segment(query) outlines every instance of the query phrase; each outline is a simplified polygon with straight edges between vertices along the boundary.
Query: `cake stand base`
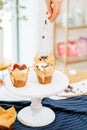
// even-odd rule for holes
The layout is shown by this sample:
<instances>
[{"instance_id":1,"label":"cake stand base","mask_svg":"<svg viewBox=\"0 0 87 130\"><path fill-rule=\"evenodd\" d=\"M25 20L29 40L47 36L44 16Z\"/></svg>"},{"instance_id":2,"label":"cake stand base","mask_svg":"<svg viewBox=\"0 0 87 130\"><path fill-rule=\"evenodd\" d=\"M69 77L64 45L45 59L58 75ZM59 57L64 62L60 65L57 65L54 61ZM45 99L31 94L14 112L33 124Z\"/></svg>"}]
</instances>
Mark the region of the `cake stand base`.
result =
<instances>
[{"instance_id":1,"label":"cake stand base","mask_svg":"<svg viewBox=\"0 0 87 130\"><path fill-rule=\"evenodd\" d=\"M55 114L50 108L46 107L44 107L42 106L41 110L40 110L37 112L32 111L31 107L29 106L30 107L26 107L21 110L18 114L18 120L23 124L27 126L35 127L39 127L47 125L53 122L55 118Z\"/></svg>"},{"instance_id":2,"label":"cake stand base","mask_svg":"<svg viewBox=\"0 0 87 130\"><path fill-rule=\"evenodd\" d=\"M31 71L31 75L29 79L29 84L26 86L22 88L18 88L12 87L14 86L9 82L10 78L8 81L8 79L5 81L11 84L9 84L4 87L8 89L6 90L8 90L12 93L18 95L16 96L26 97L30 99L31 99L31 103L30 106L24 108L20 111L19 112L17 117L19 121L23 124L27 126L36 127L46 126L47 125L53 122L55 118L55 114L50 108L42 106L42 99L47 97L52 96L63 91L66 87L67 85L68 87L69 82L68 78L62 73L56 70L54 73L52 80L53 81L49 84L44 85L40 84L37 82L37 78L35 72L33 71L35 70ZM62 80L63 78L63 82L59 82ZM58 87L59 86L61 87Z\"/></svg>"}]
</instances>

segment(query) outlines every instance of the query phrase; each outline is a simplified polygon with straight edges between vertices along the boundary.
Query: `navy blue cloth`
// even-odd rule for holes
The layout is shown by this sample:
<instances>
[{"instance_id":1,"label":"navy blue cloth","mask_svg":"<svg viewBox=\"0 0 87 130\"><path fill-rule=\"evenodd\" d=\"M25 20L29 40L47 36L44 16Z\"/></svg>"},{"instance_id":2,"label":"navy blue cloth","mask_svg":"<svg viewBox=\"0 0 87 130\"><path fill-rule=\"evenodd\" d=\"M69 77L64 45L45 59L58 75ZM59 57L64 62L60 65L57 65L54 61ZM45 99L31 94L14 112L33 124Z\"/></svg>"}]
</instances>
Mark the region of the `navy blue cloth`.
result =
<instances>
[{"instance_id":1,"label":"navy blue cloth","mask_svg":"<svg viewBox=\"0 0 87 130\"><path fill-rule=\"evenodd\" d=\"M79 97L75 97L61 100L53 100L48 98L44 98L42 102L43 105L46 106L50 107L55 113L56 114L56 118L54 122L49 125L42 127L35 128L29 127L23 125L16 119L15 125L14 126L14 130L87 130L87 96L77 96ZM0 106L5 107L3 108L8 108L12 106L14 106L16 108L17 112L23 108L30 105L31 102L29 101L14 101L16 102L9 101L11 102L4 101L0 101Z\"/></svg>"}]
</instances>

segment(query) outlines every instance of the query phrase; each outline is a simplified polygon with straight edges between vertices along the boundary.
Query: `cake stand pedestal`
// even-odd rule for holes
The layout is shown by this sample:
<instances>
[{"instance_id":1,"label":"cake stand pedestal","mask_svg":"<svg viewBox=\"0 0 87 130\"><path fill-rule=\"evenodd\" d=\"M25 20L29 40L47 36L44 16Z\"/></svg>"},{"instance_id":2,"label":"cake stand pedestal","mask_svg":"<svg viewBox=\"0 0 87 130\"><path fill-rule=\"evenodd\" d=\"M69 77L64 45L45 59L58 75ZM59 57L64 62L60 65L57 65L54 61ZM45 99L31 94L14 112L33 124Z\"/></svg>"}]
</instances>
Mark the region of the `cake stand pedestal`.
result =
<instances>
[{"instance_id":1,"label":"cake stand pedestal","mask_svg":"<svg viewBox=\"0 0 87 130\"><path fill-rule=\"evenodd\" d=\"M37 127L44 126L49 124L53 122L55 118L55 114L50 108L42 106L41 102L41 98L36 98L38 99L32 99L32 101L31 106L23 108L18 114L18 120L23 124L28 126Z\"/></svg>"},{"instance_id":2,"label":"cake stand pedestal","mask_svg":"<svg viewBox=\"0 0 87 130\"><path fill-rule=\"evenodd\" d=\"M32 102L30 106L24 108L18 112L18 116L17 117L19 121L23 124L27 126L35 127L39 127L47 125L53 122L55 118L55 114L50 108L42 106L41 102L43 98L47 97L52 96L59 93L65 89L69 83L69 81L65 74L62 73L56 70L54 73L53 78L51 83L44 85L38 83L36 75L34 71L30 71L29 76L28 84L24 87L20 88L13 87L13 86L9 78L5 81L8 81L7 86L5 86L6 89L12 93L17 95L23 97L31 98L31 102Z\"/></svg>"}]
</instances>

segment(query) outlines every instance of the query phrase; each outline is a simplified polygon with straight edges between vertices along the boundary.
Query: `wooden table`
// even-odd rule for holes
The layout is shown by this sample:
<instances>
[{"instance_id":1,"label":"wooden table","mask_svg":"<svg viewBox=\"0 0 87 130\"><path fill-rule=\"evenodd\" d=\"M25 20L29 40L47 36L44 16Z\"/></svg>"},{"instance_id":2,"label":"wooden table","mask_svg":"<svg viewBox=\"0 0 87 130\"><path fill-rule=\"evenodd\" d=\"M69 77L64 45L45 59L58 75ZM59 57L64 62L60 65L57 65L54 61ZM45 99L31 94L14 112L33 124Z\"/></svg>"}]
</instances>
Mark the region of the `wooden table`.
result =
<instances>
[{"instance_id":1,"label":"wooden table","mask_svg":"<svg viewBox=\"0 0 87 130\"><path fill-rule=\"evenodd\" d=\"M74 75L70 74L70 70L72 69L66 68L64 69L64 73L68 76L69 80L70 83L74 83L78 82L82 80L86 80L87 78L87 71L80 70L76 70L76 74Z\"/></svg>"}]
</instances>

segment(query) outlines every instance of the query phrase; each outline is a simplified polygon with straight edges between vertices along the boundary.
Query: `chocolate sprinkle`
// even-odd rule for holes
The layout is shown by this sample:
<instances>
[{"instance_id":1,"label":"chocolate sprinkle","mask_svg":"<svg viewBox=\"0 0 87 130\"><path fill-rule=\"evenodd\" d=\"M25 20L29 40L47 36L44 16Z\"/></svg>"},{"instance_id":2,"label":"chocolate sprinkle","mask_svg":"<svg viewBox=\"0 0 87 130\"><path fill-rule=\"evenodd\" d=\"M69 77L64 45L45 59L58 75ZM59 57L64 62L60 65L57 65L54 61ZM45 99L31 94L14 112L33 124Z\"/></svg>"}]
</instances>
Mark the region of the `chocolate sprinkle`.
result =
<instances>
[{"instance_id":1,"label":"chocolate sprinkle","mask_svg":"<svg viewBox=\"0 0 87 130\"><path fill-rule=\"evenodd\" d=\"M72 89L72 86L68 85L68 88Z\"/></svg>"},{"instance_id":2,"label":"chocolate sprinkle","mask_svg":"<svg viewBox=\"0 0 87 130\"><path fill-rule=\"evenodd\" d=\"M45 24L47 25L47 20L45 20Z\"/></svg>"},{"instance_id":3,"label":"chocolate sprinkle","mask_svg":"<svg viewBox=\"0 0 87 130\"><path fill-rule=\"evenodd\" d=\"M36 65L37 69L40 70L39 68L40 67Z\"/></svg>"},{"instance_id":4,"label":"chocolate sprinkle","mask_svg":"<svg viewBox=\"0 0 87 130\"><path fill-rule=\"evenodd\" d=\"M66 93L71 92L67 89L65 89L64 92Z\"/></svg>"},{"instance_id":5,"label":"chocolate sprinkle","mask_svg":"<svg viewBox=\"0 0 87 130\"><path fill-rule=\"evenodd\" d=\"M41 56L39 59L40 61L45 60L43 61L47 60L48 56Z\"/></svg>"},{"instance_id":6,"label":"chocolate sprinkle","mask_svg":"<svg viewBox=\"0 0 87 130\"><path fill-rule=\"evenodd\" d=\"M46 68L49 67L49 64L48 64L44 66L45 65L40 66L44 69ZM37 64L36 66L39 71L40 69L38 65Z\"/></svg>"},{"instance_id":7,"label":"chocolate sprinkle","mask_svg":"<svg viewBox=\"0 0 87 130\"><path fill-rule=\"evenodd\" d=\"M85 85L85 83L82 83L82 85Z\"/></svg>"},{"instance_id":8,"label":"chocolate sprinkle","mask_svg":"<svg viewBox=\"0 0 87 130\"><path fill-rule=\"evenodd\" d=\"M19 66L18 69L21 70L25 70L27 68L22 68L22 66Z\"/></svg>"},{"instance_id":9,"label":"chocolate sprinkle","mask_svg":"<svg viewBox=\"0 0 87 130\"><path fill-rule=\"evenodd\" d=\"M45 39L45 36L42 36L42 39Z\"/></svg>"},{"instance_id":10,"label":"chocolate sprinkle","mask_svg":"<svg viewBox=\"0 0 87 130\"><path fill-rule=\"evenodd\" d=\"M69 92L73 92L73 90L72 86L68 85L68 87L63 91L67 93Z\"/></svg>"},{"instance_id":11,"label":"chocolate sprinkle","mask_svg":"<svg viewBox=\"0 0 87 130\"><path fill-rule=\"evenodd\" d=\"M50 66L48 64L44 66L43 65L40 67L45 68L49 67Z\"/></svg>"}]
</instances>

